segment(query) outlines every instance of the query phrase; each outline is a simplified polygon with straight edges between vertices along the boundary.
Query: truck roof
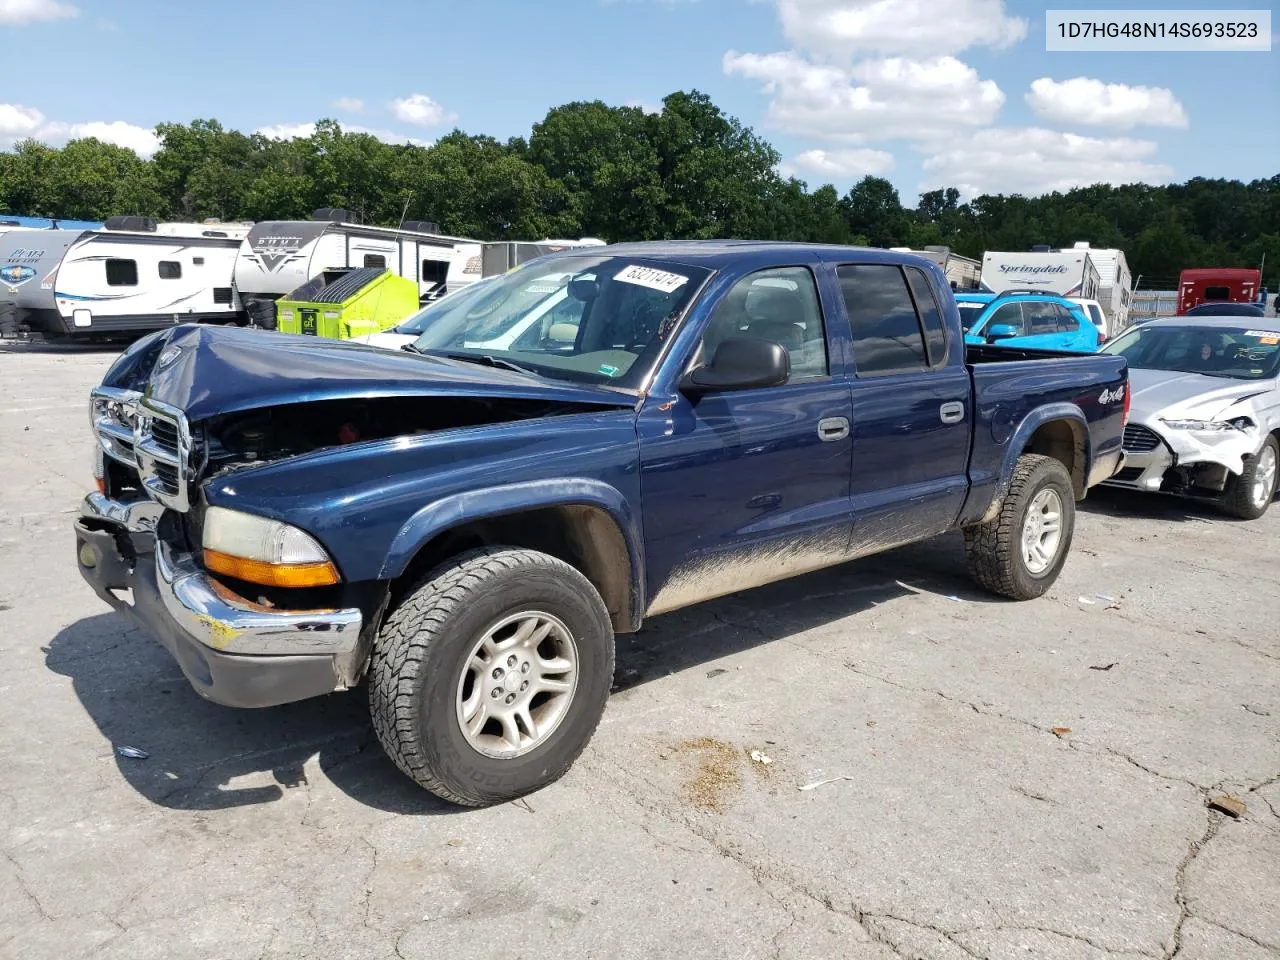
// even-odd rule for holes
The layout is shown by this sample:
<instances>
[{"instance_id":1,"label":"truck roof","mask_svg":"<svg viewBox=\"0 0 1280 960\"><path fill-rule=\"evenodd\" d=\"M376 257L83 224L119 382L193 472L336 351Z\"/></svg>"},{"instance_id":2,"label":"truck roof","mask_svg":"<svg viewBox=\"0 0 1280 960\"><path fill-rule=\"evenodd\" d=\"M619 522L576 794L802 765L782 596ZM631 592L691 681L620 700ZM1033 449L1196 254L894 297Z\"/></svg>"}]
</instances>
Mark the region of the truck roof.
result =
<instances>
[{"instance_id":1,"label":"truck roof","mask_svg":"<svg viewBox=\"0 0 1280 960\"><path fill-rule=\"evenodd\" d=\"M1200 279L1256 279L1259 275L1259 271L1254 268L1191 268L1182 270L1180 276L1180 282L1192 281Z\"/></svg>"},{"instance_id":2,"label":"truck roof","mask_svg":"<svg viewBox=\"0 0 1280 960\"><path fill-rule=\"evenodd\" d=\"M900 263L912 258L927 263L933 262L916 254L877 248L782 241L734 240L662 240L623 243L575 248L546 255L550 257L583 256L628 256L677 261L716 269L731 263L739 263L746 259L774 263L791 255L804 260L836 260L854 256L864 262Z\"/></svg>"}]
</instances>

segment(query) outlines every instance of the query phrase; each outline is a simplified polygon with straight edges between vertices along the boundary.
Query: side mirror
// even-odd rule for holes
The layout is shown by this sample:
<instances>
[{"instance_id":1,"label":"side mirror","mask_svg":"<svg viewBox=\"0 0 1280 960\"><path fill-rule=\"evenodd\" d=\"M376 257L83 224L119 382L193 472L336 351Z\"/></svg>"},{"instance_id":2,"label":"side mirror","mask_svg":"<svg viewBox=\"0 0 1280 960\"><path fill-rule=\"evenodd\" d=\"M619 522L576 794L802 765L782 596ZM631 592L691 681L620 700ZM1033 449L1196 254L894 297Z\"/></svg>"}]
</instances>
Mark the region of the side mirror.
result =
<instances>
[{"instance_id":1,"label":"side mirror","mask_svg":"<svg viewBox=\"0 0 1280 960\"><path fill-rule=\"evenodd\" d=\"M991 327L987 332L986 336L989 343L994 343L1000 340L1006 339L1018 336L1018 331L1014 326L1007 324L998 324Z\"/></svg>"},{"instance_id":2,"label":"side mirror","mask_svg":"<svg viewBox=\"0 0 1280 960\"><path fill-rule=\"evenodd\" d=\"M692 395L780 385L788 380L790 372L789 356L785 348L776 342L750 339L727 339L718 346L710 363L696 367L683 377L679 385L682 392Z\"/></svg>"}]
</instances>

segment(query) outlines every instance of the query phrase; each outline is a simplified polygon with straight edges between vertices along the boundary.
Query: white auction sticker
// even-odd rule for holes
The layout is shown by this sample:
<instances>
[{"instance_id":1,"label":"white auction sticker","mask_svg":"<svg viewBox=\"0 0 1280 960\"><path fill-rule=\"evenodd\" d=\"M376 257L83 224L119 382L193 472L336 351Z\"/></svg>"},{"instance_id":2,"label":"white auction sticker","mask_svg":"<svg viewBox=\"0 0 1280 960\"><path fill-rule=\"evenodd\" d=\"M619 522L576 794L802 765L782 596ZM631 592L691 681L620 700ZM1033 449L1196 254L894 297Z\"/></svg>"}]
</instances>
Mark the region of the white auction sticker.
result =
<instances>
[{"instance_id":1,"label":"white auction sticker","mask_svg":"<svg viewBox=\"0 0 1280 960\"><path fill-rule=\"evenodd\" d=\"M614 280L635 284L667 293L673 292L688 281L687 277L677 274L637 265L630 265L615 275Z\"/></svg>"}]
</instances>

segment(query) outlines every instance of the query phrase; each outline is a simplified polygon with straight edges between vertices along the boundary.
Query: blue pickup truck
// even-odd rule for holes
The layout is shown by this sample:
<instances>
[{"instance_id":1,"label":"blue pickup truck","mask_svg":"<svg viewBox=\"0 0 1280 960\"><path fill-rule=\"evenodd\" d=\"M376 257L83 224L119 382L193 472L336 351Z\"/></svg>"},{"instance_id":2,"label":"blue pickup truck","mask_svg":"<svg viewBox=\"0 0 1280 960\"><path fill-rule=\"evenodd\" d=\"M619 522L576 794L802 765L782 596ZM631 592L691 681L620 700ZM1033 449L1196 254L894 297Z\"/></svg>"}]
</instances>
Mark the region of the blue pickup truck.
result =
<instances>
[{"instance_id":1,"label":"blue pickup truck","mask_svg":"<svg viewBox=\"0 0 1280 960\"><path fill-rule=\"evenodd\" d=\"M960 529L976 582L1007 598L1034 599L1054 582L1070 550L1077 501L1120 468L1129 397L1124 358L965 345L955 302L941 269L920 257L884 250L780 243L687 241L616 245L549 255L439 303L418 339L401 351L248 329L182 325L135 342L91 394L98 481L75 523L79 571L103 600L134 617L169 650L200 695L231 707L266 707L366 684L376 733L395 764L420 785L460 805L496 804L541 788L566 772L594 733L612 685L615 634L638 631L645 617Z\"/></svg>"}]
</instances>

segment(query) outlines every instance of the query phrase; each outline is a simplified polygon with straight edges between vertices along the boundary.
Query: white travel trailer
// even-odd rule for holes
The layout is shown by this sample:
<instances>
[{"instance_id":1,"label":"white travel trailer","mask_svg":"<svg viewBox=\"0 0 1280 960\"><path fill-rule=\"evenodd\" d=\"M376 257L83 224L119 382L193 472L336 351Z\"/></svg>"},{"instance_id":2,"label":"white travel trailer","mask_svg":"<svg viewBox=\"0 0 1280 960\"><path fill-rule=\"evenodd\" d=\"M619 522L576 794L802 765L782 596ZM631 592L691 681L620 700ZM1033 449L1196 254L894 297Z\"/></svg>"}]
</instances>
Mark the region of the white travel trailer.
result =
<instances>
[{"instance_id":1,"label":"white travel trailer","mask_svg":"<svg viewBox=\"0 0 1280 960\"><path fill-rule=\"evenodd\" d=\"M1009 290L1030 290L1086 299L1096 299L1100 285L1100 275L1087 250L1054 250L1047 246L1036 246L1029 252L987 252L984 256L981 277L981 290L999 294Z\"/></svg>"},{"instance_id":2,"label":"white travel trailer","mask_svg":"<svg viewBox=\"0 0 1280 960\"><path fill-rule=\"evenodd\" d=\"M481 278L482 244L477 240L441 235L436 224L423 221L407 221L398 228L361 225L350 222L350 215L346 210L325 208L315 211L312 221L266 221L255 224L241 244L235 270L235 287L251 318L258 322L274 319L274 302L327 270L351 268L385 268L419 284L419 301L424 303Z\"/></svg>"},{"instance_id":3,"label":"white travel trailer","mask_svg":"<svg viewBox=\"0 0 1280 960\"><path fill-rule=\"evenodd\" d=\"M235 256L251 225L226 223L158 223L146 217L115 217L107 220L103 230L13 229L0 234L0 300L16 308L16 326L52 337L68 336L81 338L140 333L184 322L238 322L244 318L232 285Z\"/></svg>"},{"instance_id":4,"label":"white travel trailer","mask_svg":"<svg viewBox=\"0 0 1280 960\"><path fill-rule=\"evenodd\" d=\"M1123 251L1115 248L1092 248L1086 240L1074 243L1073 251L1087 251L1090 259L1098 271L1100 278L1097 296L1093 299L1098 300L1113 332L1113 337L1128 327L1132 294L1132 277Z\"/></svg>"},{"instance_id":5,"label":"white travel trailer","mask_svg":"<svg viewBox=\"0 0 1280 960\"><path fill-rule=\"evenodd\" d=\"M894 251L912 253L935 262L941 267L952 289L960 292L978 290L983 266L977 260L952 253L948 246L938 245L928 245L919 251L908 247L894 247L889 249Z\"/></svg>"}]
</instances>

